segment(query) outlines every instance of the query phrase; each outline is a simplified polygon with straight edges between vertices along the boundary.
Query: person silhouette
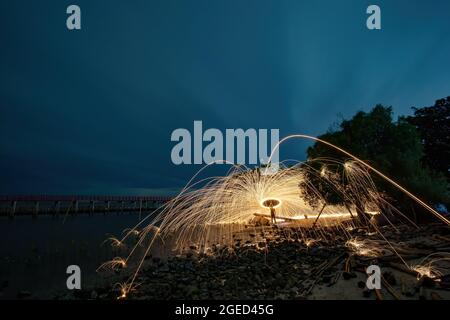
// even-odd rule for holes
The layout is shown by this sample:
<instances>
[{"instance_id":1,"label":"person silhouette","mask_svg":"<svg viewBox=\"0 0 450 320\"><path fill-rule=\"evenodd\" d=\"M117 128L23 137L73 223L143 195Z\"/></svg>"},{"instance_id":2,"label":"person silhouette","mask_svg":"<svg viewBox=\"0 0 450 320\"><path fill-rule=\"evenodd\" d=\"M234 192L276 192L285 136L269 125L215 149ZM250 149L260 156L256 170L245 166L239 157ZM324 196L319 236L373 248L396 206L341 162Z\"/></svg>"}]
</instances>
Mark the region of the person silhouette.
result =
<instances>
[{"instance_id":1,"label":"person silhouette","mask_svg":"<svg viewBox=\"0 0 450 320\"><path fill-rule=\"evenodd\" d=\"M273 206L270 206L271 219L272 223L272 224L276 224L276 219L275 208L274 210Z\"/></svg>"}]
</instances>

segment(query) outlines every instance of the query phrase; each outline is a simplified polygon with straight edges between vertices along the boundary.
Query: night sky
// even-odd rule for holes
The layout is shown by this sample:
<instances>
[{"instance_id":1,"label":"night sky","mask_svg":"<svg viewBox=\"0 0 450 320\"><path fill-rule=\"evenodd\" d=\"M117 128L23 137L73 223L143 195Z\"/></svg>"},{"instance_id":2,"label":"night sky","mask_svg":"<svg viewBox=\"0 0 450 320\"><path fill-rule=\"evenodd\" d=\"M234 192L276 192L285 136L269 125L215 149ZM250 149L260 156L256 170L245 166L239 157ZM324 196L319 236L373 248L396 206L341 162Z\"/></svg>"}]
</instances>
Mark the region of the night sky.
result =
<instances>
[{"instance_id":1,"label":"night sky","mask_svg":"<svg viewBox=\"0 0 450 320\"><path fill-rule=\"evenodd\" d=\"M0 194L164 194L183 185L198 166L174 166L169 157L174 143L170 141L171 132L177 128L192 129L194 120L202 120L205 128L279 128L281 137L291 133L322 134L341 116L349 118L358 110L369 110L377 103L393 106L396 114L409 114L411 106L427 106L450 94L450 1L328 1L238 0L82 1L42 0L38 1L2 0L0 4L0 85ZM71 4L80 5L82 13L82 31L69 31L66 27L66 7ZM382 12L382 30L369 31L366 27L366 7L371 4L380 5ZM307 144L291 142L282 147L281 158L304 159Z\"/></svg>"}]
</instances>

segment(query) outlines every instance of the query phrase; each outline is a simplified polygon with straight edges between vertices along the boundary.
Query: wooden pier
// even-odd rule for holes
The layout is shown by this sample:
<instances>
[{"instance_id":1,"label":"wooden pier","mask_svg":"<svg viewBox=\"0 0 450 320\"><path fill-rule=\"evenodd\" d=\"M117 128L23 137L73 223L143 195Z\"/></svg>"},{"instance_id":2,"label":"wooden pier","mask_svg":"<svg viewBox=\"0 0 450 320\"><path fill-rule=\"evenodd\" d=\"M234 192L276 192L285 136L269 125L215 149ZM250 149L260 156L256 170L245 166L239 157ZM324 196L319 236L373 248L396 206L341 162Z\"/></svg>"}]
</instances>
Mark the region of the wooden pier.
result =
<instances>
[{"instance_id":1,"label":"wooden pier","mask_svg":"<svg viewBox=\"0 0 450 320\"><path fill-rule=\"evenodd\" d=\"M29 215L35 217L42 215L55 215L55 216L67 214L88 214L101 213L106 214L111 213L140 212L154 210L172 199L172 197L166 196L52 196L41 195L37 196L0 196L0 216L7 216L11 218L22 215Z\"/></svg>"}]
</instances>

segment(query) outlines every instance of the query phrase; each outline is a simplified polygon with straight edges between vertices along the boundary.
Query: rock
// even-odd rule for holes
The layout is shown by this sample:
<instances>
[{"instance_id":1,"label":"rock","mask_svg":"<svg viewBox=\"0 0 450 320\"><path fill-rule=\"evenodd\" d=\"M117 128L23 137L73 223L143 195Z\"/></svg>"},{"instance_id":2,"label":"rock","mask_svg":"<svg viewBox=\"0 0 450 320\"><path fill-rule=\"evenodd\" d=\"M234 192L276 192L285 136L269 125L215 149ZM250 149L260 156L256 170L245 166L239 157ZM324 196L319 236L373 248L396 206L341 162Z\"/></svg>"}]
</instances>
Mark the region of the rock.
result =
<instances>
[{"instance_id":1,"label":"rock","mask_svg":"<svg viewBox=\"0 0 450 320\"><path fill-rule=\"evenodd\" d=\"M359 288L364 289L366 287L366 283L363 281L358 281L357 285L358 285Z\"/></svg>"},{"instance_id":2,"label":"rock","mask_svg":"<svg viewBox=\"0 0 450 320\"><path fill-rule=\"evenodd\" d=\"M408 288L404 291L404 295L407 297L413 297L416 293L416 292L415 288Z\"/></svg>"},{"instance_id":3,"label":"rock","mask_svg":"<svg viewBox=\"0 0 450 320\"><path fill-rule=\"evenodd\" d=\"M78 290L73 290L73 295L76 299L87 300L91 298L91 291L82 289Z\"/></svg>"},{"instance_id":4,"label":"rock","mask_svg":"<svg viewBox=\"0 0 450 320\"><path fill-rule=\"evenodd\" d=\"M324 275L322 278L323 283L328 284L332 281L333 277L333 275Z\"/></svg>"},{"instance_id":5,"label":"rock","mask_svg":"<svg viewBox=\"0 0 450 320\"><path fill-rule=\"evenodd\" d=\"M371 296L372 292L372 290L366 289L363 290L363 295L365 298L369 298Z\"/></svg>"},{"instance_id":6,"label":"rock","mask_svg":"<svg viewBox=\"0 0 450 320\"><path fill-rule=\"evenodd\" d=\"M158 263L162 260L158 257L153 257L152 260L154 263Z\"/></svg>"},{"instance_id":7,"label":"rock","mask_svg":"<svg viewBox=\"0 0 450 320\"><path fill-rule=\"evenodd\" d=\"M436 292L431 292L431 296L430 294L432 300L442 300L442 297Z\"/></svg>"},{"instance_id":8,"label":"rock","mask_svg":"<svg viewBox=\"0 0 450 320\"><path fill-rule=\"evenodd\" d=\"M427 300L425 289L422 286L419 291L419 300Z\"/></svg>"},{"instance_id":9,"label":"rock","mask_svg":"<svg viewBox=\"0 0 450 320\"><path fill-rule=\"evenodd\" d=\"M387 271L382 274L384 279L386 280L386 282L392 286L395 286L397 282L395 277L392 272Z\"/></svg>"},{"instance_id":10,"label":"rock","mask_svg":"<svg viewBox=\"0 0 450 320\"><path fill-rule=\"evenodd\" d=\"M345 280L349 280L353 278L356 278L357 277L355 273L351 272L345 272L345 270L342 274L342 275Z\"/></svg>"},{"instance_id":11,"label":"rock","mask_svg":"<svg viewBox=\"0 0 450 320\"><path fill-rule=\"evenodd\" d=\"M93 290L92 290L90 298L93 299L97 299L98 298L98 294L97 291Z\"/></svg>"},{"instance_id":12,"label":"rock","mask_svg":"<svg viewBox=\"0 0 450 320\"><path fill-rule=\"evenodd\" d=\"M21 290L23 291L18 292L17 297L18 299L22 299L27 298L31 296L31 292L25 290Z\"/></svg>"},{"instance_id":13,"label":"rock","mask_svg":"<svg viewBox=\"0 0 450 320\"><path fill-rule=\"evenodd\" d=\"M2 281L1 285L1 289L7 288L9 285L9 281L7 280L3 280L5 281Z\"/></svg>"},{"instance_id":14,"label":"rock","mask_svg":"<svg viewBox=\"0 0 450 320\"><path fill-rule=\"evenodd\" d=\"M447 289L449 289L450 287L450 275L445 275L440 278L440 282L439 283L440 287Z\"/></svg>"},{"instance_id":15,"label":"rock","mask_svg":"<svg viewBox=\"0 0 450 320\"><path fill-rule=\"evenodd\" d=\"M282 294L277 294L279 295L275 298L281 300L285 300L289 299L289 295L284 293L280 293Z\"/></svg>"},{"instance_id":16,"label":"rock","mask_svg":"<svg viewBox=\"0 0 450 320\"><path fill-rule=\"evenodd\" d=\"M250 224L252 224L256 226L269 226L270 224L270 220L264 217L259 216L255 216L250 220Z\"/></svg>"},{"instance_id":17,"label":"rock","mask_svg":"<svg viewBox=\"0 0 450 320\"><path fill-rule=\"evenodd\" d=\"M187 295L192 296L190 295L198 294L199 292L199 288L194 285L188 285L190 286L186 286L184 289Z\"/></svg>"},{"instance_id":18,"label":"rock","mask_svg":"<svg viewBox=\"0 0 450 320\"><path fill-rule=\"evenodd\" d=\"M291 293L296 294L298 294L299 289L297 288L299 287L294 287L296 286L293 287L290 289Z\"/></svg>"},{"instance_id":19,"label":"rock","mask_svg":"<svg viewBox=\"0 0 450 320\"><path fill-rule=\"evenodd\" d=\"M432 279L426 276L423 276L419 281L423 286L428 287L433 287L435 286L435 282L434 279Z\"/></svg>"}]
</instances>

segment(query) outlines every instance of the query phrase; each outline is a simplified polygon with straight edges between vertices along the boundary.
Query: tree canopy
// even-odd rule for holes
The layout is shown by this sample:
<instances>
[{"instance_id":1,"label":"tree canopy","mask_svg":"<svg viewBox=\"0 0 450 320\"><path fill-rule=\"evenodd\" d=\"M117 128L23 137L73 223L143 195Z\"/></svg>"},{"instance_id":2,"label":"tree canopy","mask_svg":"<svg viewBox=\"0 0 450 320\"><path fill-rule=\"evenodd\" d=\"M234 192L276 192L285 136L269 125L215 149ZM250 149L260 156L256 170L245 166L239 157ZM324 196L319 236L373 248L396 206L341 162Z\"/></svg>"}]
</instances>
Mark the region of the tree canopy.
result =
<instances>
[{"instance_id":1,"label":"tree canopy","mask_svg":"<svg viewBox=\"0 0 450 320\"><path fill-rule=\"evenodd\" d=\"M450 96L446 98L437 100L433 106L420 108L412 108L414 111L414 115L407 118L407 121L416 127L420 135L422 143L424 147L424 155L423 159L425 164L429 167L444 174L450 183Z\"/></svg>"},{"instance_id":2,"label":"tree canopy","mask_svg":"<svg viewBox=\"0 0 450 320\"><path fill-rule=\"evenodd\" d=\"M349 120L343 120L335 130L330 131L318 137L342 148L368 163L429 203L443 203L448 204L448 184L443 175L430 169L422 160L425 156L423 144L418 130L404 117L399 117L397 121L393 120L392 107L377 105L369 112L358 112ZM316 143L307 150L308 158L307 165L313 168L301 185L302 195L311 205L317 205L318 200L331 204L344 204L349 201L363 207L365 199L361 199L361 193L351 190L345 194L350 194L350 200L342 197L343 192L337 190L334 186L339 185L343 188L352 187L342 165L350 159L340 152L320 143ZM411 201L401 192L379 177L372 175L377 190L403 210L411 208ZM325 180L322 169L316 166L324 166L324 162L328 172ZM327 159L333 159L331 163L327 165ZM314 185L314 191L307 186ZM320 171L323 175L317 175Z\"/></svg>"}]
</instances>

